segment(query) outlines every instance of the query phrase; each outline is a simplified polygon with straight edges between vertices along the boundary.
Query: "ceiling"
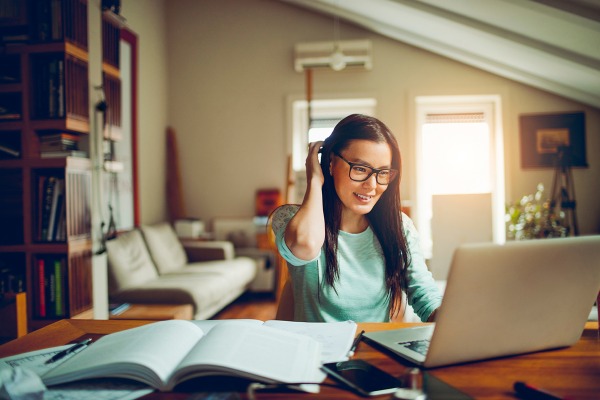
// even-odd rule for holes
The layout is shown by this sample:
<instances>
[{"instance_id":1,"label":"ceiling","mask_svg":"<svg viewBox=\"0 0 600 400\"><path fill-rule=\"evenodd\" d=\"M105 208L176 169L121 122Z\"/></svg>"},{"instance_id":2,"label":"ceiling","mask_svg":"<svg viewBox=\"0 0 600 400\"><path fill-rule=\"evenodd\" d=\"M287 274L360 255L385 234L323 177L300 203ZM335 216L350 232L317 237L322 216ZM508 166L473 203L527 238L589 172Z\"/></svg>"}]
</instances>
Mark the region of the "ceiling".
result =
<instances>
[{"instance_id":1,"label":"ceiling","mask_svg":"<svg viewBox=\"0 0 600 400\"><path fill-rule=\"evenodd\" d=\"M600 0L360 0L280 0L297 6L330 15L334 15L377 33L507 78L569 98L600 109Z\"/></svg>"}]
</instances>

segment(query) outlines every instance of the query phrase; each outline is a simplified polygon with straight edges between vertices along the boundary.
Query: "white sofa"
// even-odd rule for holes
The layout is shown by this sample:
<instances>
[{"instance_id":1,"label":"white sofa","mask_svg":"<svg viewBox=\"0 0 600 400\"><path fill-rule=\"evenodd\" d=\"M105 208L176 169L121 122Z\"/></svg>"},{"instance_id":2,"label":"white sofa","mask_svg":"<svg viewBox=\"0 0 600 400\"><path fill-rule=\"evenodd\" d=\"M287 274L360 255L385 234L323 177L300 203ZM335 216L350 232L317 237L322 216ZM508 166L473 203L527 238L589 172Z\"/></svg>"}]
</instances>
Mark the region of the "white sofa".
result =
<instances>
[{"instance_id":1,"label":"white sofa","mask_svg":"<svg viewBox=\"0 0 600 400\"><path fill-rule=\"evenodd\" d=\"M109 301L148 304L191 304L194 308L194 319L208 319L241 295L248 287L256 275L256 262L248 257L235 257L233 244L225 241L198 242L182 244L171 226L167 223L139 227L107 242L109 294Z\"/></svg>"}]
</instances>

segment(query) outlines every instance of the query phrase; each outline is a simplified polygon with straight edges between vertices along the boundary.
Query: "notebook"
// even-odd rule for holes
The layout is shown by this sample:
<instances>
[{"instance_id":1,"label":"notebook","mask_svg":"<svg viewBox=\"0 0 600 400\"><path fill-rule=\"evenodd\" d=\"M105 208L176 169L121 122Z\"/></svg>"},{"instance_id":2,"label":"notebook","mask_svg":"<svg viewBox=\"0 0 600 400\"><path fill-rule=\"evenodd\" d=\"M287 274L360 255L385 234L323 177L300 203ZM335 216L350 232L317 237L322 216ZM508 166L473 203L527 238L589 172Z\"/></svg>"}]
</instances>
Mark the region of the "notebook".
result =
<instances>
[{"instance_id":1,"label":"notebook","mask_svg":"<svg viewBox=\"0 0 600 400\"><path fill-rule=\"evenodd\" d=\"M488 243L461 245L454 253L443 300L434 324L420 327L365 333L364 336L414 363L428 368L570 346L578 341L600 288L600 236L582 236L569 238L535 240L512 242L501 245Z\"/></svg>"}]
</instances>

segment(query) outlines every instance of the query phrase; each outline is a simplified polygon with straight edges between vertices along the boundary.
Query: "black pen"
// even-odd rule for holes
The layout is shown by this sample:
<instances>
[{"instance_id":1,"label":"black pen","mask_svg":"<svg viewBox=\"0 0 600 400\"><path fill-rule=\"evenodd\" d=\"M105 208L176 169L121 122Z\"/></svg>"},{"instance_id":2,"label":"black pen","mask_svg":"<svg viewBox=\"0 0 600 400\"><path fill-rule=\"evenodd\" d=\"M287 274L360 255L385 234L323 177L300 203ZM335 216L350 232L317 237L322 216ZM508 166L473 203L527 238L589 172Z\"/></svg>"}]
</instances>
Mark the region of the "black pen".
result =
<instances>
[{"instance_id":1,"label":"black pen","mask_svg":"<svg viewBox=\"0 0 600 400\"><path fill-rule=\"evenodd\" d=\"M566 400L566 399L551 393L547 391L536 388L524 382L514 382L514 389L520 398L531 400Z\"/></svg>"},{"instance_id":2,"label":"black pen","mask_svg":"<svg viewBox=\"0 0 600 400\"><path fill-rule=\"evenodd\" d=\"M353 356L360 341L362 337L365 332L363 329L357 336L352 344L352 345L348 353L348 357L352 357Z\"/></svg>"},{"instance_id":3,"label":"black pen","mask_svg":"<svg viewBox=\"0 0 600 400\"><path fill-rule=\"evenodd\" d=\"M73 353L88 346L92 340L91 338L88 338L64 350L59 352L46 361L45 364L48 364L53 363L63 358L68 355Z\"/></svg>"}]
</instances>

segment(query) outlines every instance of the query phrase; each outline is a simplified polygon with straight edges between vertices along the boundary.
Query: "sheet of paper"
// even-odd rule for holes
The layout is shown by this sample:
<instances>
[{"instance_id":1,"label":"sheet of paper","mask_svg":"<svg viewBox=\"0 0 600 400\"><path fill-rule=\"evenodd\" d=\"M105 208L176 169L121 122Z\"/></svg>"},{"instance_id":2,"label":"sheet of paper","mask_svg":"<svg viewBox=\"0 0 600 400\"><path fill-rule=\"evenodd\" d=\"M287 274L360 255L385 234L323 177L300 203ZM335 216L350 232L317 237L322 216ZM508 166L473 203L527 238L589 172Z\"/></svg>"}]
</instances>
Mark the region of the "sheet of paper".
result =
<instances>
[{"instance_id":1,"label":"sheet of paper","mask_svg":"<svg viewBox=\"0 0 600 400\"><path fill-rule=\"evenodd\" d=\"M78 382L70 384L57 386L49 388L44 394L44 400L134 400L154 391L147 386L139 383L116 379L98 379L100 380Z\"/></svg>"},{"instance_id":2,"label":"sheet of paper","mask_svg":"<svg viewBox=\"0 0 600 400\"><path fill-rule=\"evenodd\" d=\"M321 363L337 362L348 360L348 352L352 344L356 330L357 324L352 321L348 321L324 323L310 323L286 321L275 320L265 321L265 325L270 327L304 335L311 337L322 344L322 348Z\"/></svg>"},{"instance_id":3,"label":"sheet of paper","mask_svg":"<svg viewBox=\"0 0 600 400\"><path fill-rule=\"evenodd\" d=\"M114 379L105 379L101 380L88 381L50 387L44 394L44 400L131 400L136 399L152 392L153 390L147 386L139 383ZM42 375L63 362L71 356L68 356L52 364L44 364L47 360L57 353L72 346L72 344L38 350L0 359L0 367L17 367L26 368L34 372L39 375Z\"/></svg>"},{"instance_id":4,"label":"sheet of paper","mask_svg":"<svg viewBox=\"0 0 600 400\"><path fill-rule=\"evenodd\" d=\"M25 353L0 359L0 366L9 366L13 368L18 366L31 370L40 376L58 365L63 361L69 358L69 356L67 356L55 363L45 365L47 360L57 353L72 346L73 345L64 345L62 346L54 347Z\"/></svg>"}]
</instances>

